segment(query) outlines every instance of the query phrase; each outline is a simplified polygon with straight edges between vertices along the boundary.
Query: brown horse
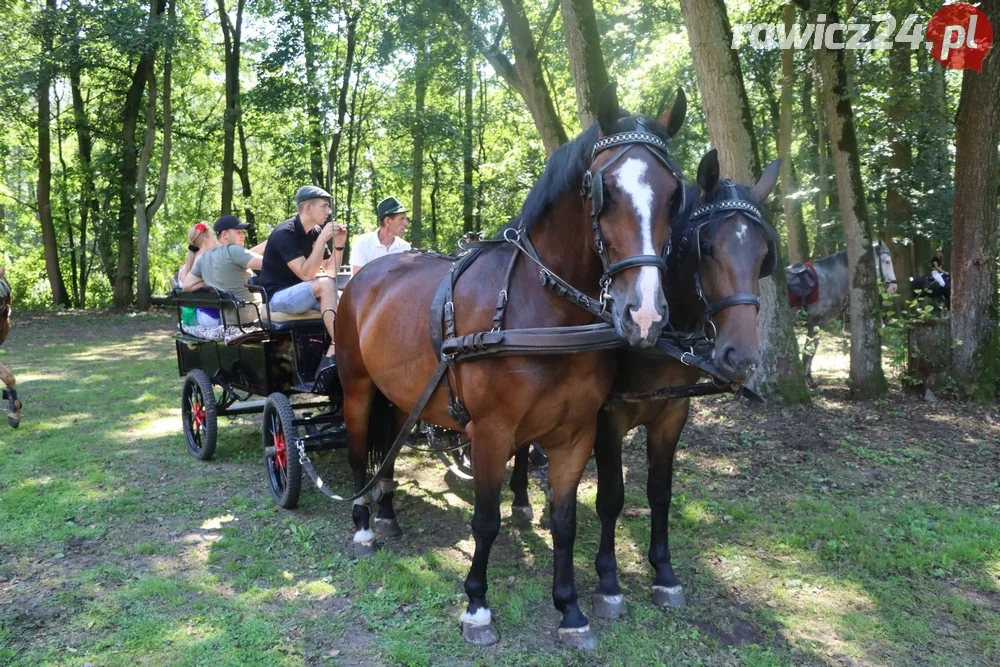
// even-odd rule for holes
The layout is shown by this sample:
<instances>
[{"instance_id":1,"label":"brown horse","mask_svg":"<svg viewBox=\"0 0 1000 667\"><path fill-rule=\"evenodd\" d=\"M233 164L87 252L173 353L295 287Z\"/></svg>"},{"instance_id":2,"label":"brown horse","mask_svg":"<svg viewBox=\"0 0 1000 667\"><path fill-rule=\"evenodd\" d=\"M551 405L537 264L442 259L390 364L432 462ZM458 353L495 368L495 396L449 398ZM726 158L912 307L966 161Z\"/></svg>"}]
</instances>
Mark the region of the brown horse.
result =
<instances>
[{"instance_id":1,"label":"brown horse","mask_svg":"<svg viewBox=\"0 0 1000 667\"><path fill-rule=\"evenodd\" d=\"M698 172L698 185L686 199L695 204L673 222L673 248L668 265L666 284L670 297L671 326L679 332L705 332L713 346L712 359L720 374L739 384L747 380L757 365L759 341L756 319L759 306L759 279L772 273L776 265L776 232L763 218L761 207L776 183L779 161L770 164L754 188L720 182L717 155L713 149L702 159ZM671 566L668 542L668 523L674 454L681 433L687 421L690 397L611 403L599 414L595 450L598 474L597 512L601 520L601 542L595 565L600 579L595 593L594 615L614 619L624 612L624 599L617 580L617 566L614 554L616 523L624 504L624 483L622 473L622 441L627 432L639 425L646 425L648 470L647 489L652 525L649 559L654 568L653 599L658 606L683 605L683 589ZM612 395L653 391L666 387L683 387L696 383L702 373L696 368L662 356L626 350L620 351ZM529 515L526 452L518 452L511 481L515 514Z\"/></svg>"},{"instance_id":2,"label":"brown horse","mask_svg":"<svg viewBox=\"0 0 1000 667\"><path fill-rule=\"evenodd\" d=\"M616 362L614 350L555 355L493 357L457 365L456 377L439 385L421 415L423 420L466 433L471 441L475 494L472 528L476 546L465 587L469 604L462 616L463 634L470 643L489 645L499 640L486 599L488 554L500 528L500 493L507 461L522 444L537 440L547 448L553 494L554 604L562 613L559 636L571 646L591 648L597 640L578 604L572 558L576 524L576 489L593 449L597 413L610 389ZM552 155L516 221L548 270L591 297L601 291L618 335L633 345L652 345L666 322L667 306L660 282L660 269L640 257L659 258L668 241L671 205L682 191L677 173L648 143L634 143L653 134L658 145L672 137L683 120L685 103L682 93L671 111L655 120L621 116L613 86L601 94L597 123ZM388 256L369 264L350 282L339 305L336 338L337 363L344 392L344 413L349 436L348 457L359 492L365 486L370 451L369 436L386 426L377 407L387 399L401 411L410 412L438 364L427 319L437 288L453 265L433 256L408 253ZM512 329L585 325L597 322L596 316L541 285L539 267L507 243L484 249L457 282L452 299L459 334L492 330L498 301L510 300L503 325ZM359 554L369 552L375 544L365 500L356 500L353 512ZM376 528L399 533L392 506L392 480L383 479ZM452 417L447 394L453 392L460 398L470 419L466 425ZM605 137L622 145L615 151L597 151ZM632 263L599 285L609 266Z\"/></svg>"},{"instance_id":3,"label":"brown horse","mask_svg":"<svg viewBox=\"0 0 1000 667\"><path fill-rule=\"evenodd\" d=\"M0 362L0 379L7 388L4 393L8 403L8 411L7 421L11 427L17 428L20 423L21 402L17 398L15 377L7 366ZM8 336L11 326L10 317L11 313L12 293L9 283L4 279L6 267L0 265L0 346Z\"/></svg>"}]
</instances>

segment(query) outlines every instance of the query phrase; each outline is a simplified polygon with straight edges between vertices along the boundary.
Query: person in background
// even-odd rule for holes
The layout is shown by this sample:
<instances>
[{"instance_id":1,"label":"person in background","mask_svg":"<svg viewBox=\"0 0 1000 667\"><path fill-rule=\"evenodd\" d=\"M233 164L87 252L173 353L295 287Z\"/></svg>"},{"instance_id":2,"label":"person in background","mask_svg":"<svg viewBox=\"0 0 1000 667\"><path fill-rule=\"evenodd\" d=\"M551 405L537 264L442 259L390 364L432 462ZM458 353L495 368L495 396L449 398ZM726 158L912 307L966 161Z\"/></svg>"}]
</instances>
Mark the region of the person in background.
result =
<instances>
[{"instance_id":1,"label":"person in background","mask_svg":"<svg viewBox=\"0 0 1000 667\"><path fill-rule=\"evenodd\" d=\"M184 283L192 269L206 253L217 245L217 240L206 222L202 221L192 226L188 231L187 238L188 244L184 262L171 281L171 287L185 289ZM194 308L185 306L181 310L181 316L182 324L189 326L201 325L208 326L215 326L219 324L219 314L217 309Z\"/></svg>"},{"instance_id":2,"label":"person in background","mask_svg":"<svg viewBox=\"0 0 1000 667\"><path fill-rule=\"evenodd\" d=\"M946 282L950 275L943 267L944 257L943 248L937 248L936 255L931 261L931 277L940 287L945 288L946 286Z\"/></svg>"},{"instance_id":3,"label":"person in background","mask_svg":"<svg viewBox=\"0 0 1000 667\"><path fill-rule=\"evenodd\" d=\"M379 226L375 231L360 235L352 243L350 263L352 270L352 275L357 273L362 267L376 258L396 253L400 253L410 249L410 244L401 238L409 221L406 210L395 197L388 197L379 203L376 210Z\"/></svg>"}]
</instances>

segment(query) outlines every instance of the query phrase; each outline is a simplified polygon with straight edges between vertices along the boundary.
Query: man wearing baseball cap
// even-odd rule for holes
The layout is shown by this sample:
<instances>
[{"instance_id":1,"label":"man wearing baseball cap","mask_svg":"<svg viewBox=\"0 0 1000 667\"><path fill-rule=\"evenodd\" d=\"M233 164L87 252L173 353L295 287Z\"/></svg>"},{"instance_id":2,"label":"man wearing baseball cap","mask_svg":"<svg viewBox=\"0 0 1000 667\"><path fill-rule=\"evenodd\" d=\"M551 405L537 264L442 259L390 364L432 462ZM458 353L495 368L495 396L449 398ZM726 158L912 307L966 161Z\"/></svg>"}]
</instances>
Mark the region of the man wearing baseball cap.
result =
<instances>
[{"instance_id":1,"label":"man wearing baseball cap","mask_svg":"<svg viewBox=\"0 0 1000 667\"><path fill-rule=\"evenodd\" d=\"M319 310L331 339L331 344L316 370L316 374L334 363L334 327L337 298L336 274L342 258L348 230L339 224L327 221L331 214L331 195L317 186L305 185L295 192L298 214L274 227L269 237L264 251L260 281L269 295L271 311L298 314ZM330 255L326 244L333 239L334 253Z\"/></svg>"},{"instance_id":2,"label":"man wearing baseball cap","mask_svg":"<svg viewBox=\"0 0 1000 667\"><path fill-rule=\"evenodd\" d=\"M200 288L203 284L233 294L242 301L251 302L256 300L246 285L252 274L251 270L259 270L262 265L262 252L267 242L248 250L244 247L247 229L250 225L242 222L234 215L223 215L216 220L213 227L219 243L202 257L185 277L182 286L185 290L191 291ZM252 306L240 310L240 323L248 323L256 319L256 311Z\"/></svg>"},{"instance_id":3,"label":"man wearing baseball cap","mask_svg":"<svg viewBox=\"0 0 1000 667\"><path fill-rule=\"evenodd\" d=\"M411 248L410 244L405 241L401 237L408 223L407 210L395 197L387 197L378 204L376 212L379 226L375 231L360 235L352 243L350 262L353 274L366 264L379 257L402 252Z\"/></svg>"}]
</instances>

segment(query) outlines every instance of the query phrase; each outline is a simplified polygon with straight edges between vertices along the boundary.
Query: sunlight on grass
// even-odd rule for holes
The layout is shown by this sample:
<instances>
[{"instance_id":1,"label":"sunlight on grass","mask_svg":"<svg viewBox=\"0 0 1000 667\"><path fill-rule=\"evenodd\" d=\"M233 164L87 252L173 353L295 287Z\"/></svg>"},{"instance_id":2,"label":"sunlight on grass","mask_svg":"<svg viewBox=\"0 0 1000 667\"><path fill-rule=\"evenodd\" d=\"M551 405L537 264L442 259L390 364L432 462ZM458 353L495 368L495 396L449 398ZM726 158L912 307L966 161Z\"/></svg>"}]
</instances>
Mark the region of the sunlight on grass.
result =
<instances>
[{"instance_id":1,"label":"sunlight on grass","mask_svg":"<svg viewBox=\"0 0 1000 667\"><path fill-rule=\"evenodd\" d=\"M179 409L168 409L163 408L147 413L146 417L129 429L122 432L122 436L128 441L148 439L170 436L179 436L182 428Z\"/></svg>"},{"instance_id":2,"label":"sunlight on grass","mask_svg":"<svg viewBox=\"0 0 1000 667\"><path fill-rule=\"evenodd\" d=\"M239 520L231 514L227 514L205 520L200 527L201 530L217 530L221 529L222 525L228 523Z\"/></svg>"}]
</instances>

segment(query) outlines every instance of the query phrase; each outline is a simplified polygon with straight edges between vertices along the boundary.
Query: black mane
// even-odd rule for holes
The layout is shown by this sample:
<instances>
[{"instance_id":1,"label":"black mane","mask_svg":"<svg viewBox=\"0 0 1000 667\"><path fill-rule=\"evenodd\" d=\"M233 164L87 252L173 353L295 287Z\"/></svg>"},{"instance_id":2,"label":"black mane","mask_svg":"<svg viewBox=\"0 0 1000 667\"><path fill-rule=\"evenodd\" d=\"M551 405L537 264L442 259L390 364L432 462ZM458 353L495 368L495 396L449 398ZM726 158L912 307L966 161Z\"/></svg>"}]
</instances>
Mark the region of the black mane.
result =
<instances>
[{"instance_id":1,"label":"black mane","mask_svg":"<svg viewBox=\"0 0 1000 667\"><path fill-rule=\"evenodd\" d=\"M547 210L567 191L578 191L581 186L583 177L591 163L591 152L599 137L599 125L594 123L574 139L560 147L548 160L544 171L529 192L522 207L520 214L499 231L498 238L507 227L520 226L526 231L531 229L544 215ZM636 130L637 125L636 118L623 109L614 133ZM646 118L646 130L669 143L670 139L666 128L654 118ZM681 174L668 154L667 160L676 173Z\"/></svg>"}]
</instances>

